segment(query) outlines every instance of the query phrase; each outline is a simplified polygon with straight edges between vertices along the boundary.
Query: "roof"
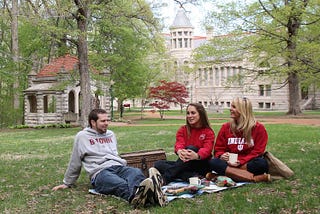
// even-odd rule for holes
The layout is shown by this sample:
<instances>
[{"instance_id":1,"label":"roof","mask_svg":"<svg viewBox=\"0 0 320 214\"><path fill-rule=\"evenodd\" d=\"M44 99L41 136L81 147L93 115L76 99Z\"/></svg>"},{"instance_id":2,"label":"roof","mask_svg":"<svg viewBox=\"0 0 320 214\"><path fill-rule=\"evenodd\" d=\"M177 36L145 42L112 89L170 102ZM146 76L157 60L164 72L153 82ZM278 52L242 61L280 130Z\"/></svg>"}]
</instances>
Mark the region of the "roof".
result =
<instances>
[{"instance_id":1,"label":"roof","mask_svg":"<svg viewBox=\"0 0 320 214\"><path fill-rule=\"evenodd\" d=\"M25 90L25 92L43 91L54 90L55 90L54 88L58 85L55 83L42 83L40 84L34 85Z\"/></svg>"},{"instance_id":2,"label":"roof","mask_svg":"<svg viewBox=\"0 0 320 214\"><path fill-rule=\"evenodd\" d=\"M67 54L67 55L55 59L50 63L44 66L37 75L37 77L43 77L56 76L61 70L62 69L67 72L70 71L74 70L77 65L78 67L79 62L78 58L74 56Z\"/></svg>"},{"instance_id":3,"label":"roof","mask_svg":"<svg viewBox=\"0 0 320 214\"><path fill-rule=\"evenodd\" d=\"M170 29L173 28L179 28L183 27L190 28L194 28L191 23L189 18L186 15L183 9L179 9L177 13L173 23L170 27Z\"/></svg>"}]
</instances>

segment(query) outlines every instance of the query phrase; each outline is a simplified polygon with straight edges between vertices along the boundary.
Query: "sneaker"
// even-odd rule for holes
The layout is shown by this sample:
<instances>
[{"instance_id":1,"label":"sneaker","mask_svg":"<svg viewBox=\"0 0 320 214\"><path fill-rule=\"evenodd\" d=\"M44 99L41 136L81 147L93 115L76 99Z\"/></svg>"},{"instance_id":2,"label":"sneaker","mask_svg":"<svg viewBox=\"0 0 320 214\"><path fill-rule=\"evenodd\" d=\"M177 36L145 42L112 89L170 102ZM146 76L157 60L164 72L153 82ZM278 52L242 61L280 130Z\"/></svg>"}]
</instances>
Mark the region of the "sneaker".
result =
<instances>
[{"instance_id":1,"label":"sneaker","mask_svg":"<svg viewBox=\"0 0 320 214\"><path fill-rule=\"evenodd\" d=\"M152 167L149 170L149 178L151 178L153 182L154 186L154 199L155 203L158 203L161 207L166 205L168 202L168 200L166 196L162 190L161 188L164 183L164 181L160 173L156 168Z\"/></svg>"},{"instance_id":2,"label":"sneaker","mask_svg":"<svg viewBox=\"0 0 320 214\"><path fill-rule=\"evenodd\" d=\"M141 182L138 188L134 197L131 202L132 205L133 203L134 208L140 207L144 207L150 200L151 199L153 199L154 191L154 186L153 182L151 178L147 178Z\"/></svg>"}]
</instances>

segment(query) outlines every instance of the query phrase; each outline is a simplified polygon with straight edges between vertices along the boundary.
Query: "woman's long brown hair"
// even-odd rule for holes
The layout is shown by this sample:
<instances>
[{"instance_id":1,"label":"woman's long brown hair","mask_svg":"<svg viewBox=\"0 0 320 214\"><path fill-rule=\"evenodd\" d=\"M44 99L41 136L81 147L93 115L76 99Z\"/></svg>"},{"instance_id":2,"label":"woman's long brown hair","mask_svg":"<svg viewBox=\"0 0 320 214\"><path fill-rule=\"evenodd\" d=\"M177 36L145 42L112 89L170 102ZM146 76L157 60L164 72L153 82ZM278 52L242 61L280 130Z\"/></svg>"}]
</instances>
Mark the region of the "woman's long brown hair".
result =
<instances>
[{"instance_id":1,"label":"woman's long brown hair","mask_svg":"<svg viewBox=\"0 0 320 214\"><path fill-rule=\"evenodd\" d=\"M201 128L210 128L211 130L211 126L208 118L207 113L205 109L202 104L198 103L189 103L186 109L188 109L189 106L194 106L199 114L200 118L200 124ZM186 123L188 135L189 137L191 133L191 126L186 117Z\"/></svg>"}]
</instances>

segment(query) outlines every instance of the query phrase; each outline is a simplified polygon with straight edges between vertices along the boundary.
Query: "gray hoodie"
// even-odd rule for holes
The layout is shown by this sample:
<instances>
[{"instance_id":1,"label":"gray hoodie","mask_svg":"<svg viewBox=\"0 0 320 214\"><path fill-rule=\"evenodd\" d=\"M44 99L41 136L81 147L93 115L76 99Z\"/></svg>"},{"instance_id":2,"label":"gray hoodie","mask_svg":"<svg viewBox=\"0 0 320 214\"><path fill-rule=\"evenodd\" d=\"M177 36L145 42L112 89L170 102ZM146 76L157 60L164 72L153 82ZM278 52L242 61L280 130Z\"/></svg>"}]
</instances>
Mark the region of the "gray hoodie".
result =
<instances>
[{"instance_id":1,"label":"gray hoodie","mask_svg":"<svg viewBox=\"0 0 320 214\"><path fill-rule=\"evenodd\" d=\"M117 149L117 142L115 134L108 129L106 133L100 134L95 130L91 128L85 128L76 135L70 160L69 164L64 177L63 183L67 185L71 185L75 183L78 178L80 174L82 165L89 176L90 180L92 178L102 170L108 167L116 165L127 165L127 161L119 157Z\"/></svg>"}]
</instances>

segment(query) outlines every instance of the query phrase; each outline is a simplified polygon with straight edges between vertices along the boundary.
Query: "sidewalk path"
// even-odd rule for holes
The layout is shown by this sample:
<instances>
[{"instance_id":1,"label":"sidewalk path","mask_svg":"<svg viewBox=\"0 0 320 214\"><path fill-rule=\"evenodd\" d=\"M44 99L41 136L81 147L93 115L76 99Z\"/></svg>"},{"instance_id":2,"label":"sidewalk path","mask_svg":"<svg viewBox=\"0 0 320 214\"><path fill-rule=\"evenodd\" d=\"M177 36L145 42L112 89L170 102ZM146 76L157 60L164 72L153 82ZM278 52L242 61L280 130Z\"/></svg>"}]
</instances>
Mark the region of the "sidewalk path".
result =
<instances>
[{"instance_id":1,"label":"sidewalk path","mask_svg":"<svg viewBox=\"0 0 320 214\"><path fill-rule=\"evenodd\" d=\"M320 115L300 115L298 116L292 116L264 117L258 116L256 119L264 124L293 124L300 125L319 126L320 128ZM135 118L131 118L131 122L110 122L111 127L112 126L163 126L178 125L182 125L180 124L135 124L135 120L140 120L140 116L139 116ZM143 118L159 118L159 113L145 112L143 116ZM186 117L183 115L179 116L175 116L165 115L165 119L183 119ZM216 119L217 121L226 119L228 118L217 118L211 117L210 119L211 121ZM220 122L216 124L221 124L221 122ZM211 125L215 124L217 123L211 123L213 124Z\"/></svg>"}]
</instances>

